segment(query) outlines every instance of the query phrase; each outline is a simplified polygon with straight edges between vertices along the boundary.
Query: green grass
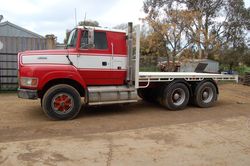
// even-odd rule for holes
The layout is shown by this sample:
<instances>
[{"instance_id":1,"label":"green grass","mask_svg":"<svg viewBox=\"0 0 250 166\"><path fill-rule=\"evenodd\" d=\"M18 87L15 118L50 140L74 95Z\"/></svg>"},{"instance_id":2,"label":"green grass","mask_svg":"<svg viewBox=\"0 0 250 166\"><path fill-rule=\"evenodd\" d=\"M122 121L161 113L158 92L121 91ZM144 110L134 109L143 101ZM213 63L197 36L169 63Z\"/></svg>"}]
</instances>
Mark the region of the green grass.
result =
<instances>
[{"instance_id":1,"label":"green grass","mask_svg":"<svg viewBox=\"0 0 250 166\"><path fill-rule=\"evenodd\" d=\"M233 70L238 72L239 75L243 75L247 72L250 72L250 67L248 66L237 66L239 67L234 67ZM227 71L230 69L228 68L230 67L226 66L221 65L220 68L224 70L222 71Z\"/></svg>"},{"instance_id":2,"label":"green grass","mask_svg":"<svg viewBox=\"0 0 250 166\"><path fill-rule=\"evenodd\" d=\"M238 75L243 75L247 72L250 72L250 67L246 66L238 66L240 67L236 67L235 70L240 74Z\"/></svg>"},{"instance_id":3,"label":"green grass","mask_svg":"<svg viewBox=\"0 0 250 166\"><path fill-rule=\"evenodd\" d=\"M140 72L159 72L160 71L158 67L156 66L142 66L144 67L140 67Z\"/></svg>"},{"instance_id":4,"label":"green grass","mask_svg":"<svg viewBox=\"0 0 250 166\"><path fill-rule=\"evenodd\" d=\"M250 72L250 67L247 67L245 68L246 72Z\"/></svg>"}]
</instances>

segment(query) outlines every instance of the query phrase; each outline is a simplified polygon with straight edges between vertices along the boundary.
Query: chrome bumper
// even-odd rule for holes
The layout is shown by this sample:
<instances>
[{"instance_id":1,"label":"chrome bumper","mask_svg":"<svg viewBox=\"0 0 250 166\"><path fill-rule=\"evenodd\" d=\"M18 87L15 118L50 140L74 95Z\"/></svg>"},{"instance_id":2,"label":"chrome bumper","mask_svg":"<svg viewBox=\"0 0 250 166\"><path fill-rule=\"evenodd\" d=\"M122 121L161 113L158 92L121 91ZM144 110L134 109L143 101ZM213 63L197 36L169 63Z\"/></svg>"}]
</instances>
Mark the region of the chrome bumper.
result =
<instances>
[{"instance_id":1,"label":"chrome bumper","mask_svg":"<svg viewBox=\"0 0 250 166\"><path fill-rule=\"evenodd\" d=\"M32 99L33 100L38 99L38 97L37 90L33 90L23 89L18 89L18 96L19 98L28 99Z\"/></svg>"}]
</instances>

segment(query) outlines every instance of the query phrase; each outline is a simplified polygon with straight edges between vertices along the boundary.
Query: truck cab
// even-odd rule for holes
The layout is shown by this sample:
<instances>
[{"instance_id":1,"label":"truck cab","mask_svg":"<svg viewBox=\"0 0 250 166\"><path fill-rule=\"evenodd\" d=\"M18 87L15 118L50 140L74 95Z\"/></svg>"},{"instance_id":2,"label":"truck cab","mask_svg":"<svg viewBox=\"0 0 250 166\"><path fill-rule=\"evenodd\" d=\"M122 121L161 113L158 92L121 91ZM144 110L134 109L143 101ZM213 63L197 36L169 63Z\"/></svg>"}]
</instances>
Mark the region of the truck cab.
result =
<instances>
[{"instance_id":1,"label":"truck cab","mask_svg":"<svg viewBox=\"0 0 250 166\"><path fill-rule=\"evenodd\" d=\"M67 47L69 51L69 56L74 56L76 53L77 59L77 63L73 64L78 70L79 73L84 80L86 84L90 86L95 85L122 85L125 83L127 62L126 32L120 31L109 30L100 28L86 27L79 27L71 32L66 48ZM71 49L75 50L75 52L70 52Z\"/></svg>"}]
</instances>

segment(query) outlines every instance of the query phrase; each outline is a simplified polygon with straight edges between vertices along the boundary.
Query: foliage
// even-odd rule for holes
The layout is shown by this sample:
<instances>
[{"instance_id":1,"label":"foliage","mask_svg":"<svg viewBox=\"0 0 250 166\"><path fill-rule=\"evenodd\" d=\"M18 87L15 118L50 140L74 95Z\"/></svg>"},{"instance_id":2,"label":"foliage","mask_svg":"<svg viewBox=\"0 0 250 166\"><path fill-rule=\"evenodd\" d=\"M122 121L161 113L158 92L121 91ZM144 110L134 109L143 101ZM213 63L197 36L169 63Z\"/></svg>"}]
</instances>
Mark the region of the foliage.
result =
<instances>
[{"instance_id":1,"label":"foliage","mask_svg":"<svg viewBox=\"0 0 250 166\"><path fill-rule=\"evenodd\" d=\"M250 66L250 49L248 49L243 56L243 61L245 65Z\"/></svg>"},{"instance_id":2,"label":"foliage","mask_svg":"<svg viewBox=\"0 0 250 166\"><path fill-rule=\"evenodd\" d=\"M233 67L238 66L240 61L242 61L245 50L245 49L243 46L242 48L238 48L234 49L232 48L224 50L221 56L220 57L220 63L228 66L231 71L233 69Z\"/></svg>"},{"instance_id":3,"label":"foliage","mask_svg":"<svg viewBox=\"0 0 250 166\"><path fill-rule=\"evenodd\" d=\"M218 60L222 63L227 65L231 68L238 66L240 62L247 63L249 62L249 52L246 41L246 34L247 30L250 30L250 8L246 9L243 0L144 0L144 11L147 15L143 20L153 29L153 33L157 33L155 41L160 40L164 41L168 52L169 59L173 59L174 62L176 58L183 60L191 58L208 58ZM145 38L148 40L153 40L149 38L151 34ZM147 41L145 47L148 48L147 46L150 41Z\"/></svg>"},{"instance_id":4,"label":"foliage","mask_svg":"<svg viewBox=\"0 0 250 166\"><path fill-rule=\"evenodd\" d=\"M169 51L166 46L166 42L163 37L163 36L158 33L151 33L148 35L146 35L142 33L141 38L141 46L140 51L141 49L141 55L147 56L148 55L152 55L152 54L157 57L162 56L166 56L169 60Z\"/></svg>"},{"instance_id":5,"label":"foliage","mask_svg":"<svg viewBox=\"0 0 250 166\"><path fill-rule=\"evenodd\" d=\"M99 27L99 22L91 20L84 20L86 21L81 21L77 24L80 26L86 26Z\"/></svg>"},{"instance_id":6,"label":"foliage","mask_svg":"<svg viewBox=\"0 0 250 166\"><path fill-rule=\"evenodd\" d=\"M124 23L117 25L114 27L112 28L122 30L127 30L128 28L128 24L127 23Z\"/></svg>"},{"instance_id":7,"label":"foliage","mask_svg":"<svg viewBox=\"0 0 250 166\"><path fill-rule=\"evenodd\" d=\"M160 72L159 67L155 65L146 65L148 66L144 65L142 66L140 66L140 71L143 72Z\"/></svg>"},{"instance_id":8,"label":"foliage","mask_svg":"<svg viewBox=\"0 0 250 166\"><path fill-rule=\"evenodd\" d=\"M155 41L159 40L162 41L162 46L167 48L160 48L160 50L164 50L164 51L168 57L168 64L171 58L172 62L173 60L173 64L175 64L176 58L181 52L187 48L190 44L186 38L185 40L186 27L187 27L193 22L189 20L192 18L192 13L186 10L182 10L178 9L178 4L175 4L174 8L170 5L166 4L161 1L151 1L149 0L144 3L144 10L147 15L143 20L149 24L152 27L153 31L152 36L157 37ZM169 51L166 50L171 50Z\"/></svg>"}]
</instances>

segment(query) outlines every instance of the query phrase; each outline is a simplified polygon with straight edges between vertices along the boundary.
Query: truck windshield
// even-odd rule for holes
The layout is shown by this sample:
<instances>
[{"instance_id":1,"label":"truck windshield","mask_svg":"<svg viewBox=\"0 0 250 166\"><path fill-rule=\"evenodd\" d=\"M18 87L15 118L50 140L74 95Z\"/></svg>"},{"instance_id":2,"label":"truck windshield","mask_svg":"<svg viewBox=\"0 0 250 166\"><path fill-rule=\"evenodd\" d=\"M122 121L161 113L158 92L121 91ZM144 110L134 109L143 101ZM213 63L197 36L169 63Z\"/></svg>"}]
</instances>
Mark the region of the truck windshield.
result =
<instances>
[{"instance_id":1,"label":"truck windshield","mask_svg":"<svg viewBox=\"0 0 250 166\"><path fill-rule=\"evenodd\" d=\"M75 48L76 47L77 39L78 32L77 29L73 29L75 30L72 30L69 36L69 38L67 44L67 48Z\"/></svg>"}]
</instances>

